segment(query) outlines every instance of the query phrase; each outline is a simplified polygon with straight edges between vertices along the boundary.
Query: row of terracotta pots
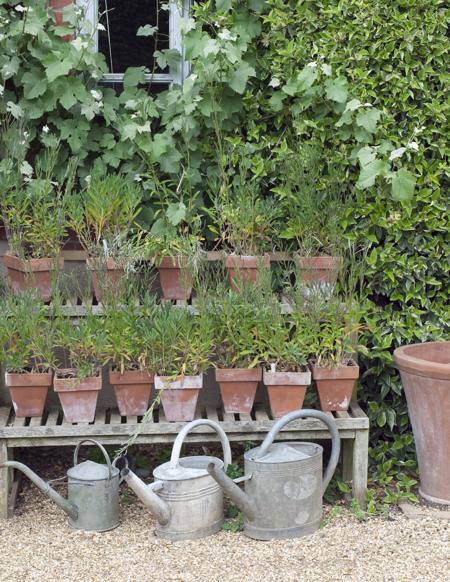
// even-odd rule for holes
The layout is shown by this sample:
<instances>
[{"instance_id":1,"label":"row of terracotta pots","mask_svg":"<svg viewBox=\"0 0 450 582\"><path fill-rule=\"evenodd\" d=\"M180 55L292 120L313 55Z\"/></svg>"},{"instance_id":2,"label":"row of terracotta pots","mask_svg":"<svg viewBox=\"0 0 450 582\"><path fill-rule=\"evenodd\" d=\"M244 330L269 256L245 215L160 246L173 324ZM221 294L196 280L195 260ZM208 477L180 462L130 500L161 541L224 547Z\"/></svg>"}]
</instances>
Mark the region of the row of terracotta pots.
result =
<instances>
[{"instance_id":1,"label":"row of terracotta pots","mask_svg":"<svg viewBox=\"0 0 450 582\"><path fill-rule=\"evenodd\" d=\"M44 301L50 301L53 287L52 282L55 271L64 269L64 261L62 257L55 260L46 258L23 260L8 252L4 256L4 261L12 289L15 293L28 288L37 288L40 295ZM189 272L187 258L182 256L173 257L165 256L158 267L162 292L165 299L172 300L188 300L192 293L192 282ZM305 281L332 284L336 279L341 263L340 257L297 257L297 264ZM225 259L231 286L235 291L239 290L240 281L256 281L258 268L270 268L270 259L268 254L260 257L231 255ZM106 285L114 286L118 283L124 274L123 269L118 267L110 256L100 267L97 260L87 259L87 267L91 271L94 293L98 301L102 300L102 278Z\"/></svg>"}]
</instances>

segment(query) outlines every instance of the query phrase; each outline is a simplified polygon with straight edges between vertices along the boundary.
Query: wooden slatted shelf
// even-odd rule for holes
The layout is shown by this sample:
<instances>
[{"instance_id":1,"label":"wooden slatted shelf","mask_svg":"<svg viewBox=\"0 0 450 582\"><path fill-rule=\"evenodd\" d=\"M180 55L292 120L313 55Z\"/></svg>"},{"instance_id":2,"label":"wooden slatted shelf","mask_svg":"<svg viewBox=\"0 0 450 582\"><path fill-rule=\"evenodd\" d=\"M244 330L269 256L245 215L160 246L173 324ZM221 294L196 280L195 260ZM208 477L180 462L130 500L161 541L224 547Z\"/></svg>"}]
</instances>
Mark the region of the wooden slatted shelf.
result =
<instances>
[{"instance_id":1,"label":"wooden slatted shelf","mask_svg":"<svg viewBox=\"0 0 450 582\"><path fill-rule=\"evenodd\" d=\"M92 438L104 444L112 444L123 445L139 428L139 433L135 441L138 444L172 443L186 422L168 422L165 418L162 408L155 411L153 418L143 423L141 417L121 417L115 408L99 408L93 423L68 423L60 408L51 408L38 418L18 418L11 407L2 407L0 411L0 463L13 457L14 448L21 447L75 445L84 438ZM367 464L369 421L366 415L356 403L352 402L348 412L327 413L335 419L342 440L344 480L352 481L354 495L364 508L367 483ZM257 404L250 414L234 414L226 413L220 408L198 406L195 417L211 419L219 423L231 441L262 441L275 422L264 405ZM327 428L321 421L312 418L293 421L283 428L277 436L277 440L321 440L330 438ZM14 506L8 499L10 485L8 471L0 470L0 519L8 516L8 506ZM188 442L218 442L217 434L209 426L198 426L187 437Z\"/></svg>"}]
</instances>

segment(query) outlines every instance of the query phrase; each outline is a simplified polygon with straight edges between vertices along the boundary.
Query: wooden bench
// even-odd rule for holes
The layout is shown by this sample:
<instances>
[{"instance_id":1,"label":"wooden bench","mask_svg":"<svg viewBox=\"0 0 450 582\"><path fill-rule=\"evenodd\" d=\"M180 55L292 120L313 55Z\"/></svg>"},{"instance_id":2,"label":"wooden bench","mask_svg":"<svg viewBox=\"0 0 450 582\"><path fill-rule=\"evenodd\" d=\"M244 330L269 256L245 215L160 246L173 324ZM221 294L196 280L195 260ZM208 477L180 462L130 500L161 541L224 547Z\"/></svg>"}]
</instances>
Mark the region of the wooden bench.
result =
<instances>
[{"instance_id":1,"label":"wooden bench","mask_svg":"<svg viewBox=\"0 0 450 582\"><path fill-rule=\"evenodd\" d=\"M94 423L87 424L67 423L60 408L50 409L40 418L16 418L12 408L3 406L0 410L0 462L13 458L15 448L45 446L74 446L84 438L92 438L108 445L123 445L140 424L140 432L136 439L135 444L173 443L177 434L186 423L180 422L167 422L161 409L155 410L152 421L142 424L139 417L121 417L116 409L98 409ZM363 509L366 503L369 419L356 403L352 402L348 412L326 413L335 418L342 442L342 452L343 480L352 482L352 493ZM226 414L219 408L198 408L196 418L208 418L219 423L231 441L262 441L275 422L263 405L255 405L251 414ZM323 422L315 419L302 419L290 423L279 434L276 440L322 440L331 438ZM12 480L12 471L0 470L0 518L4 519L13 514L19 482ZM209 426L198 426L187 438L187 442L218 442L217 436Z\"/></svg>"}]
</instances>

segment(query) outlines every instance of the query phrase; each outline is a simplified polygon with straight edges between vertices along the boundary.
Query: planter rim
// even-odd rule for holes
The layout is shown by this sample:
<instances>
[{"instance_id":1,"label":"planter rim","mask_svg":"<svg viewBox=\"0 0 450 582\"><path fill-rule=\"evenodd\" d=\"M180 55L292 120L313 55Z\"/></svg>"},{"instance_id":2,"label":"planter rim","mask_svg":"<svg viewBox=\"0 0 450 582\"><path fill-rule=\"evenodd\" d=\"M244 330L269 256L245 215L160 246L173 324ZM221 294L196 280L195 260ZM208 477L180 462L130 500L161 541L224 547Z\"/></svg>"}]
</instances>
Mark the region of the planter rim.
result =
<instances>
[{"instance_id":1,"label":"planter rim","mask_svg":"<svg viewBox=\"0 0 450 582\"><path fill-rule=\"evenodd\" d=\"M53 372L33 372L15 373L5 372L5 383L6 387L21 387L44 386L49 387L52 385L53 377Z\"/></svg>"},{"instance_id":2,"label":"planter rim","mask_svg":"<svg viewBox=\"0 0 450 582\"><path fill-rule=\"evenodd\" d=\"M309 256L300 255L298 252L294 254L295 259L300 267L310 269L329 270L338 268L342 265L343 259L342 257L338 256L327 255Z\"/></svg>"},{"instance_id":3,"label":"planter rim","mask_svg":"<svg viewBox=\"0 0 450 582\"><path fill-rule=\"evenodd\" d=\"M256 269L260 265L265 267L270 266L270 256L268 253L264 253L260 255L245 255L231 254L227 255L225 261L226 267L231 268L237 268Z\"/></svg>"},{"instance_id":4,"label":"planter rim","mask_svg":"<svg viewBox=\"0 0 450 582\"><path fill-rule=\"evenodd\" d=\"M111 369L109 371L109 380L112 385L125 384L136 384L153 383L154 379L154 374L146 370L125 370L122 374L119 370Z\"/></svg>"},{"instance_id":5,"label":"planter rim","mask_svg":"<svg viewBox=\"0 0 450 582\"><path fill-rule=\"evenodd\" d=\"M108 256L105 260L100 258L88 257L86 259L86 264L88 269L92 271L107 270L117 271L121 271L125 270L121 267L118 267L113 257Z\"/></svg>"},{"instance_id":6,"label":"planter rim","mask_svg":"<svg viewBox=\"0 0 450 582\"><path fill-rule=\"evenodd\" d=\"M65 372L73 371L73 369L61 369L56 372L54 380L54 391L57 392L91 391L99 391L102 387L102 378L100 374L95 376L89 376L80 381L75 377L64 378L57 375Z\"/></svg>"},{"instance_id":7,"label":"planter rim","mask_svg":"<svg viewBox=\"0 0 450 582\"><path fill-rule=\"evenodd\" d=\"M154 382L155 390L171 389L171 390L194 389L201 389L203 386L203 374L192 376L182 376L180 375L175 377L169 376L164 376L154 375Z\"/></svg>"},{"instance_id":8,"label":"planter rim","mask_svg":"<svg viewBox=\"0 0 450 582\"><path fill-rule=\"evenodd\" d=\"M164 255L161 260L161 261L157 267L159 270L160 268L167 269L178 269L186 267L188 264L188 257L185 255L178 254L173 256L168 255Z\"/></svg>"},{"instance_id":9,"label":"planter rim","mask_svg":"<svg viewBox=\"0 0 450 582\"><path fill-rule=\"evenodd\" d=\"M34 271L32 272L49 271L63 268L64 264L64 258L60 256L53 258L45 257L47 258L35 258L22 260L8 250L3 257L3 261L6 267L23 272Z\"/></svg>"},{"instance_id":10,"label":"planter rim","mask_svg":"<svg viewBox=\"0 0 450 582\"><path fill-rule=\"evenodd\" d=\"M440 342L427 342L398 347L394 352L394 358L396 367L401 371L408 372L420 376L444 380L450 380L450 341L444 341ZM436 357L432 357L436 355L444 361L436 361ZM433 355L429 354L430 350Z\"/></svg>"},{"instance_id":11,"label":"planter rim","mask_svg":"<svg viewBox=\"0 0 450 582\"><path fill-rule=\"evenodd\" d=\"M286 372L278 371L274 372L263 370L263 380L265 385L270 386L282 385L285 386L289 385L296 386L308 386L311 382L311 371L301 372Z\"/></svg>"},{"instance_id":12,"label":"planter rim","mask_svg":"<svg viewBox=\"0 0 450 582\"><path fill-rule=\"evenodd\" d=\"M215 368L215 377L218 382L225 382L258 381L262 380L262 368L259 367L255 368Z\"/></svg>"},{"instance_id":13,"label":"planter rim","mask_svg":"<svg viewBox=\"0 0 450 582\"><path fill-rule=\"evenodd\" d=\"M334 368L328 368L311 364L312 374L313 379L334 379L332 378L341 379L351 379L359 377L359 367L352 359L353 365L344 365Z\"/></svg>"}]
</instances>

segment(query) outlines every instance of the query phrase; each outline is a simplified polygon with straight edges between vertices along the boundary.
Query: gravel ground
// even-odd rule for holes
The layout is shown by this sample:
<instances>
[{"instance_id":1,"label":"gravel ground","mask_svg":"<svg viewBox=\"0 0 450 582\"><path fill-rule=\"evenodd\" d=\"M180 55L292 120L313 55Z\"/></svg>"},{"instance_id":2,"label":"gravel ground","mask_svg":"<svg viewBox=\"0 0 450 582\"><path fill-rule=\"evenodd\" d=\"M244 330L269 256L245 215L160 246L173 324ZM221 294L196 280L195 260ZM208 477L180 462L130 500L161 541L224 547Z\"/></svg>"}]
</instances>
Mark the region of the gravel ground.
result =
<instances>
[{"instance_id":1,"label":"gravel ground","mask_svg":"<svg viewBox=\"0 0 450 582\"><path fill-rule=\"evenodd\" d=\"M443 582L450 581L449 566L450 561L449 524L445 520L433 519L433 510L429 510L430 517L418 520L410 520L397 510L388 518L377 517L360 522L345 508L338 515L330 514L332 508L326 507L329 520L326 526L311 536L299 539L257 543L240 533L222 532L206 539L173 543L154 537L154 523L148 511L127 494L122 503L122 524L111 532L96 534L70 530L64 513L25 479L14 518L6 522L0 522L0 582L36 581L57 582L79 581L83 582L212 581L229 582L272 581L374 581L418 581ZM64 465L69 466L68 457L58 466L50 455L40 458L39 467L44 478L60 476Z\"/></svg>"}]
</instances>

